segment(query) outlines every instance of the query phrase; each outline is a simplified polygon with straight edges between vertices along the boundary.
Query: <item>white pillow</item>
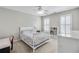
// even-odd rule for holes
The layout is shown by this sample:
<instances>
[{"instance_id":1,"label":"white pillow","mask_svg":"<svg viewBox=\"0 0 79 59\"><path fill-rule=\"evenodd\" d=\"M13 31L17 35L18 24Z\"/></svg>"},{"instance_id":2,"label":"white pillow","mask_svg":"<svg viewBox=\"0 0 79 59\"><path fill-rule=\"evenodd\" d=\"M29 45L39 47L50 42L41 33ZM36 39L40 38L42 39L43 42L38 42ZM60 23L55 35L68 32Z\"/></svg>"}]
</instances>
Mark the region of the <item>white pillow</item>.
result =
<instances>
[{"instance_id":1,"label":"white pillow","mask_svg":"<svg viewBox=\"0 0 79 59\"><path fill-rule=\"evenodd\" d=\"M27 31L31 30L31 31L35 29L32 27L23 27L19 29L22 31L26 31L29 30Z\"/></svg>"}]
</instances>

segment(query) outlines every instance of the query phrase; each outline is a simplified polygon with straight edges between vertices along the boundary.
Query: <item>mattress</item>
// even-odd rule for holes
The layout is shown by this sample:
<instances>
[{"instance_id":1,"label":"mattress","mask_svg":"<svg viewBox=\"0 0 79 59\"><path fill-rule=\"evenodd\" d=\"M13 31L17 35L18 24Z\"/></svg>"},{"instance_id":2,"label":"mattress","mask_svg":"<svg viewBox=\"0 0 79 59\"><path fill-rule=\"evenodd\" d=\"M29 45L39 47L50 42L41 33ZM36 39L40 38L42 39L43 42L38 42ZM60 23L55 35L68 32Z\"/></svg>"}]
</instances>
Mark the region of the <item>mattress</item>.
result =
<instances>
[{"instance_id":1,"label":"mattress","mask_svg":"<svg viewBox=\"0 0 79 59\"><path fill-rule=\"evenodd\" d=\"M33 46L36 46L48 40L49 38L49 34L44 32L41 32L37 33L39 32L27 31L23 31L21 34L21 36L22 40Z\"/></svg>"}]
</instances>

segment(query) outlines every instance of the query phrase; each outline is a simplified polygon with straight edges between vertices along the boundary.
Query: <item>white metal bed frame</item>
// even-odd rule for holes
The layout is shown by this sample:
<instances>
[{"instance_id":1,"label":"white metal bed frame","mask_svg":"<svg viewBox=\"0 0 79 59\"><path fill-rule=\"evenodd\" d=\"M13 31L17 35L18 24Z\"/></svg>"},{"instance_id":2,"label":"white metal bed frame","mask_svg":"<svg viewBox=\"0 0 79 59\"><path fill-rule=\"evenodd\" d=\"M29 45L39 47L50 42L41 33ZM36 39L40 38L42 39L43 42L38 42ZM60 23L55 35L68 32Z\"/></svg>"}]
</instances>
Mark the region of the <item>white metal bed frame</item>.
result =
<instances>
[{"instance_id":1,"label":"white metal bed frame","mask_svg":"<svg viewBox=\"0 0 79 59\"><path fill-rule=\"evenodd\" d=\"M29 46L33 49L33 54L35 51L35 49L41 46L49 41L50 35L48 39L48 40L45 41L35 47L34 44L34 39L36 39L33 34L33 38L34 36L33 41L33 46L29 44L28 44L27 40L26 43L21 36L20 35L21 35L21 31L25 30L27 30L25 29L29 27L20 27L19 29L19 38L22 40Z\"/></svg>"}]
</instances>

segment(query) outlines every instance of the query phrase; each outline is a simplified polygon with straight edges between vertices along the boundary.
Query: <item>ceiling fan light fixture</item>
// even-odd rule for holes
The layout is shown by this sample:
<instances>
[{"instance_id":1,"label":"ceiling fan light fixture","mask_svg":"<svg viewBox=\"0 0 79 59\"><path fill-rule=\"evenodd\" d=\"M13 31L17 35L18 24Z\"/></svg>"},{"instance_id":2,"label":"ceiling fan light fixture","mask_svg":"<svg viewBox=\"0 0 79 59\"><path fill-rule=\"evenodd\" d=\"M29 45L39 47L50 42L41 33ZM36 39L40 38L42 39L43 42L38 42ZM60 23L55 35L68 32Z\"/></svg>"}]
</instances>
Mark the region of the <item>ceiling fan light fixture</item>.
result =
<instances>
[{"instance_id":1,"label":"ceiling fan light fixture","mask_svg":"<svg viewBox=\"0 0 79 59\"><path fill-rule=\"evenodd\" d=\"M37 13L41 15L45 13L45 11L43 10L39 10Z\"/></svg>"},{"instance_id":2,"label":"ceiling fan light fixture","mask_svg":"<svg viewBox=\"0 0 79 59\"><path fill-rule=\"evenodd\" d=\"M40 5L37 12L37 14L42 15L45 13L45 9L44 11Z\"/></svg>"}]
</instances>

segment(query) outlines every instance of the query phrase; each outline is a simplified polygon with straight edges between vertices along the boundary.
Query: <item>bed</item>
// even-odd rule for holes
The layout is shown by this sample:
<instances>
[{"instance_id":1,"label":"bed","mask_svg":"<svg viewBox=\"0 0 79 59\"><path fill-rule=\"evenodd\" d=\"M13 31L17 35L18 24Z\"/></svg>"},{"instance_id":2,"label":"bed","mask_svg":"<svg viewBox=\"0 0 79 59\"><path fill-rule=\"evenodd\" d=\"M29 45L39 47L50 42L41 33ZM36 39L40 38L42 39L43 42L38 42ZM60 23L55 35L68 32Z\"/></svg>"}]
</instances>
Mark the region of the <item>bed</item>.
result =
<instances>
[{"instance_id":1,"label":"bed","mask_svg":"<svg viewBox=\"0 0 79 59\"><path fill-rule=\"evenodd\" d=\"M33 50L34 53L35 51L35 49L41 46L49 41L49 33L47 32L36 32L36 29L32 27L20 27L20 39L30 46Z\"/></svg>"}]
</instances>

